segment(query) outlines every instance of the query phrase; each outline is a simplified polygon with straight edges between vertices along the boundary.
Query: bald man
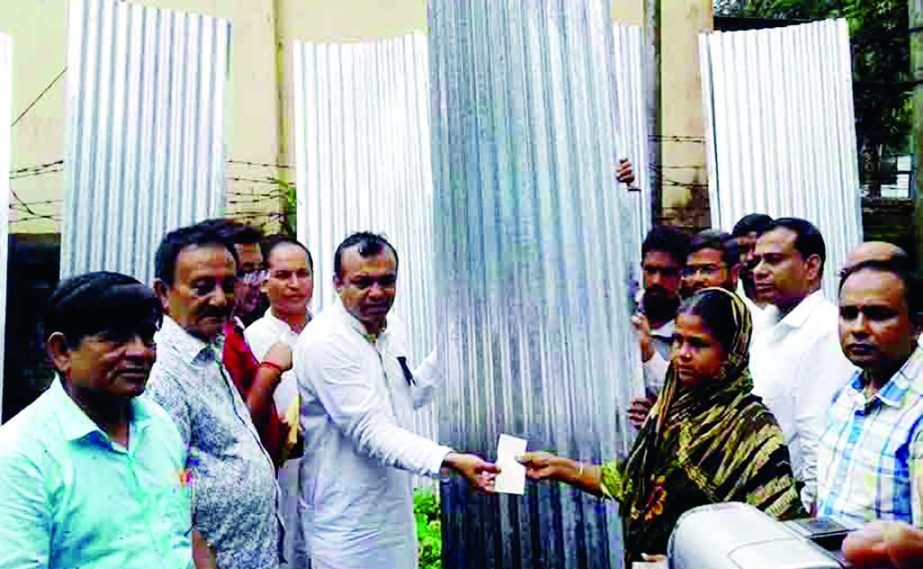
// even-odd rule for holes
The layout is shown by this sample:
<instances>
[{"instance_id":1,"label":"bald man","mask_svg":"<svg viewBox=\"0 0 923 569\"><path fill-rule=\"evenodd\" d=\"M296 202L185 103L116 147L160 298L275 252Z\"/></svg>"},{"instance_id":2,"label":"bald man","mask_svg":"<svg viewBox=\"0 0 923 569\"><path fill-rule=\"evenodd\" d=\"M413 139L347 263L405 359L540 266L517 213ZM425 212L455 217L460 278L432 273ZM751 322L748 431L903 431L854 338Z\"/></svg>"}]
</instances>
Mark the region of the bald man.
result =
<instances>
[{"instance_id":1,"label":"bald man","mask_svg":"<svg viewBox=\"0 0 923 569\"><path fill-rule=\"evenodd\" d=\"M890 261L899 259L909 264L910 260L908 254L901 248L891 243L882 241L869 241L861 244L848 254L840 274L847 272L852 267L866 261Z\"/></svg>"},{"instance_id":2,"label":"bald man","mask_svg":"<svg viewBox=\"0 0 923 569\"><path fill-rule=\"evenodd\" d=\"M851 268L861 263L869 261L882 261L886 262L897 261L909 271L911 267L911 260L908 254L900 247L889 242L879 241L869 241L861 244L848 254L846 258L843 266L839 274L841 278L848 273ZM923 334L920 334L917 339L917 344L923 347Z\"/></svg>"}]
</instances>

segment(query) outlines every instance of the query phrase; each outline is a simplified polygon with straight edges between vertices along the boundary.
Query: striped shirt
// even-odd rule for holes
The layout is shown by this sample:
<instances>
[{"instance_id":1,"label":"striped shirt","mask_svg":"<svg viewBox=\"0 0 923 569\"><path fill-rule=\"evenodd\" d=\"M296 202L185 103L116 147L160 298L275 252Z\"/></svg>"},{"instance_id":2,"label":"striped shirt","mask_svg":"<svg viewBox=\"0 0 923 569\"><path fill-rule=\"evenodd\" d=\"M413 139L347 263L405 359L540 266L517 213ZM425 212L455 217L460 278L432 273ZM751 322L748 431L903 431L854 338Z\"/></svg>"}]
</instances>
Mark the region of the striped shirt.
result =
<instances>
[{"instance_id":1,"label":"striped shirt","mask_svg":"<svg viewBox=\"0 0 923 569\"><path fill-rule=\"evenodd\" d=\"M820 442L818 456L818 516L830 517L848 526L856 526L874 519L903 521L923 528L923 510L920 505L923 488L923 348L917 348L900 370L870 400L865 397L859 372L837 395L826 416L826 427Z\"/></svg>"}]
</instances>

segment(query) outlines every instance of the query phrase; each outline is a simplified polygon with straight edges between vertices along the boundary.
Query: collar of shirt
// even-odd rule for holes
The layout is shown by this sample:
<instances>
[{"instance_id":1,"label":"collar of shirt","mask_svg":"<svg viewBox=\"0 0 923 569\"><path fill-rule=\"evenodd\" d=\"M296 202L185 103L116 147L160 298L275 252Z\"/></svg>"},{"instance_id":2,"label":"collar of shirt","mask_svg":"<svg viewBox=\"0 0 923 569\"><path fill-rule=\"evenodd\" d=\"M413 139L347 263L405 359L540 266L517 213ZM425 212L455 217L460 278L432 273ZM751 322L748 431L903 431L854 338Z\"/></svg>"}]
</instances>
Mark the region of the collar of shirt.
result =
<instances>
[{"instance_id":1,"label":"collar of shirt","mask_svg":"<svg viewBox=\"0 0 923 569\"><path fill-rule=\"evenodd\" d=\"M349 327L361 335L365 340L371 344L375 344L378 339L384 337L388 334L387 325L387 320L384 328L377 335L369 333L362 323L345 309L338 296L334 302L335 309L340 319L347 323Z\"/></svg>"},{"instance_id":2,"label":"collar of shirt","mask_svg":"<svg viewBox=\"0 0 923 569\"><path fill-rule=\"evenodd\" d=\"M816 307L823 303L826 300L821 289L810 294L802 300L799 304L780 320L777 321L777 325L781 325L791 328L800 328L807 323ZM776 313L775 315L778 319L778 309L773 307Z\"/></svg>"},{"instance_id":3,"label":"collar of shirt","mask_svg":"<svg viewBox=\"0 0 923 569\"><path fill-rule=\"evenodd\" d=\"M675 327L675 319L673 319L660 326L659 328L653 329L650 332L651 336L655 336L659 338L663 338L671 340L674 333Z\"/></svg>"},{"instance_id":4,"label":"collar of shirt","mask_svg":"<svg viewBox=\"0 0 923 569\"><path fill-rule=\"evenodd\" d=\"M905 363L885 385L870 399L866 398L864 390L865 385L862 379L861 371L856 373L850 385L852 398L858 407L869 407L875 400L894 408L901 408L905 402L908 391L917 383L916 390L923 392L923 348L917 347Z\"/></svg>"},{"instance_id":5,"label":"collar of shirt","mask_svg":"<svg viewBox=\"0 0 923 569\"><path fill-rule=\"evenodd\" d=\"M104 440L108 441L109 437L99 426L90 419L64 389L61 378L56 375L49 387L49 393L63 436L69 441L74 441L86 438L93 433L97 433ZM144 403L138 398L134 398L131 403L132 407L132 415L130 423L131 432L139 434L151 423L151 416Z\"/></svg>"},{"instance_id":6,"label":"collar of shirt","mask_svg":"<svg viewBox=\"0 0 923 569\"><path fill-rule=\"evenodd\" d=\"M212 345L188 333L171 318L165 314L161 328L157 333L155 339L158 349L165 348L174 350L184 362L191 364L201 356L212 359L221 359L217 356L223 352L223 336L219 337Z\"/></svg>"},{"instance_id":7,"label":"collar of shirt","mask_svg":"<svg viewBox=\"0 0 923 569\"><path fill-rule=\"evenodd\" d=\"M281 332L286 332L297 336L298 334L288 323L274 315L272 309L268 308L263 317L265 319ZM308 322L310 322L310 313L308 316Z\"/></svg>"}]
</instances>

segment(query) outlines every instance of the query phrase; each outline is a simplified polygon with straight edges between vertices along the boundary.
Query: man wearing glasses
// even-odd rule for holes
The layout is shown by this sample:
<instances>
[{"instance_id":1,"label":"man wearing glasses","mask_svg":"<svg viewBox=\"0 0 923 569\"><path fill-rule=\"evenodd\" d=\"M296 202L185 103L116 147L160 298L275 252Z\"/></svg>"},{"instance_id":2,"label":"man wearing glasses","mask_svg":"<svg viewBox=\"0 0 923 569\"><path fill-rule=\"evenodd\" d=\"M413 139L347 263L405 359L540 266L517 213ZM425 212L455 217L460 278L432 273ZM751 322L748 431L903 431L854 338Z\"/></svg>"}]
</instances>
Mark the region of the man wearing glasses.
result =
<instances>
[{"instance_id":1,"label":"man wearing glasses","mask_svg":"<svg viewBox=\"0 0 923 569\"><path fill-rule=\"evenodd\" d=\"M738 266L736 248L733 244L730 235L721 231L707 230L698 234L690 240L689 251L682 272L682 297L687 298L699 291L711 287L720 287L732 292L736 290L738 278Z\"/></svg>"},{"instance_id":2,"label":"man wearing glasses","mask_svg":"<svg viewBox=\"0 0 923 569\"><path fill-rule=\"evenodd\" d=\"M234 308L238 258L235 246L207 223L176 229L164 237L155 255L155 288L167 315L157 336L158 359L153 368L148 390L172 417L188 450L187 468L191 472L193 488L193 524L216 553L218 566L224 569L273 569L279 566L281 523L278 513L279 493L272 459L263 446L247 406L222 362L223 332Z\"/></svg>"}]
</instances>

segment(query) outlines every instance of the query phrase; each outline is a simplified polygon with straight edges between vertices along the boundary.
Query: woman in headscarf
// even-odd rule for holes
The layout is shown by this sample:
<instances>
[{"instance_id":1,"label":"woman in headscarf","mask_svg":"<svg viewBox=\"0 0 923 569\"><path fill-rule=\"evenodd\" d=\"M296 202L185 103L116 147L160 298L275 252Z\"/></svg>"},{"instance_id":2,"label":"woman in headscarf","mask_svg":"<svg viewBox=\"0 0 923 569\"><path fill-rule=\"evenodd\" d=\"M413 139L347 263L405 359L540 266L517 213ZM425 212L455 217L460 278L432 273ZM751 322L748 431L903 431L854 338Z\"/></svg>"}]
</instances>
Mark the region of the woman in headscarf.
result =
<instances>
[{"instance_id":1,"label":"woman in headscarf","mask_svg":"<svg viewBox=\"0 0 923 569\"><path fill-rule=\"evenodd\" d=\"M739 297L722 289L710 288L698 292L681 306L676 319L670 368L661 395L649 414L626 460L592 465L538 451L520 456L530 478L559 480L596 495L619 501L627 561L642 561L642 555L665 555L668 539L680 515L696 506L731 501L747 502L778 519L788 519L805 515L797 492L784 437L773 415L752 392L752 381L747 364L752 322L747 308Z\"/></svg>"}]
</instances>

